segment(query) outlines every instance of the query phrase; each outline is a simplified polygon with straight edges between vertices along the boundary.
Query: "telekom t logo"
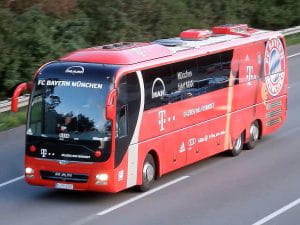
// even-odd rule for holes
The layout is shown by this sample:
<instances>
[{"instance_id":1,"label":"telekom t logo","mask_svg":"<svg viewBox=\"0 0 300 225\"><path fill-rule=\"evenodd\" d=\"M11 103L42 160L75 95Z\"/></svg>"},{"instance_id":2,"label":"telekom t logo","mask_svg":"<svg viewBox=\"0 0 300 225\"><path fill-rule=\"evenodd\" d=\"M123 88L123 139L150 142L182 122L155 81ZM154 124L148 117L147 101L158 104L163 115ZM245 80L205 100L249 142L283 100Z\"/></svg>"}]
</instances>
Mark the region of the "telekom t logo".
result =
<instances>
[{"instance_id":1,"label":"telekom t logo","mask_svg":"<svg viewBox=\"0 0 300 225\"><path fill-rule=\"evenodd\" d=\"M47 149L42 148L41 150L41 154L43 158L45 158L47 154Z\"/></svg>"},{"instance_id":2,"label":"telekom t logo","mask_svg":"<svg viewBox=\"0 0 300 225\"><path fill-rule=\"evenodd\" d=\"M253 66L248 66L246 67L247 71L247 75L246 75L248 82L248 83L246 84L251 85L251 81L257 79L256 75L252 74L254 73L254 69Z\"/></svg>"},{"instance_id":3,"label":"telekom t logo","mask_svg":"<svg viewBox=\"0 0 300 225\"><path fill-rule=\"evenodd\" d=\"M175 121L176 117L175 119L175 116L167 117L166 114L166 110L162 110L158 112L158 122L160 129L160 131L163 131L165 128L165 124L167 123L171 123L169 122Z\"/></svg>"},{"instance_id":4,"label":"telekom t logo","mask_svg":"<svg viewBox=\"0 0 300 225\"><path fill-rule=\"evenodd\" d=\"M165 114L166 116L166 111L165 110L161 110L160 112L159 110L159 122L158 122L160 127L160 131L163 131L164 129L164 124L166 123L166 119Z\"/></svg>"}]
</instances>

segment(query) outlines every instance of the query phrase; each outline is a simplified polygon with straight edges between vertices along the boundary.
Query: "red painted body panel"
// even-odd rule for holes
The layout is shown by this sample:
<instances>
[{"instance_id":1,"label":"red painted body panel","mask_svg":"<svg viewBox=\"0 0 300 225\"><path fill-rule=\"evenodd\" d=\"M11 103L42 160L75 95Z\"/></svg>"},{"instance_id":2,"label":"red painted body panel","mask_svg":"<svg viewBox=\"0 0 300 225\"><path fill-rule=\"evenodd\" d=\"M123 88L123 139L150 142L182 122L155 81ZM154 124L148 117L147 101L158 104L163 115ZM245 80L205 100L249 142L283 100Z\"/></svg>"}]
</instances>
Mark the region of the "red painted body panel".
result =
<instances>
[{"instance_id":1,"label":"red painted body panel","mask_svg":"<svg viewBox=\"0 0 300 225\"><path fill-rule=\"evenodd\" d=\"M233 57L231 64L229 87L145 111L142 113L138 138L138 143L133 143L129 148L135 149L137 153L136 166L133 176L136 179L134 185L142 184L142 171L144 160L151 150L155 155L159 176L231 148L233 142L241 133L245 134L245 142L249 141L249 129L252 122L258 120L261 125L261 136L267 135L277 130L284 122L286 118L287 92L288 77L285 45L282 34L274 32L260 32L250 28L248 37L237 37L231 39L184 50L172 51L167 47L156 44L137 44L137 46L111 50L104 50L100 47L77 51L59 59L65 61L91 62L109 64L124 64L117 73L114 85L117 89L120 79L126 74L147 69L178 62L227 50L233 50ZM63 165L53 161L41 160L26 156L25 166L33 168L38 171L44 169L60 172L87 173L90 178L87 184L74 184L75 190L86 190L116 192L127 188L132 171L130 170L132 157L131 152L127 151L121 163L115 168L114 161L116 144L113 139L111 157L106 163L100 163L84 164L80 163ZM270 52L266 51L266 44L270 40L279 39L283 40L283 54L279 48L274 51L280 55L280 68L284 72L283 76L278 76L283 80L278 80L273 77L269 79L265 77L270 74L272 61L265 65L272 52L272 44L269 44ZM95 175L100 172L107 172L111 178L108 185L95 185ZM31 184L53 187L56 182L41 179L38 175L33 178L27 178L27 182ZM115 137L116 124L113 120L113 132L111 136ZM279 44L275 40L274 45ZM234 84L238 80L239 84Z\"/></svg>"}]
</instances>

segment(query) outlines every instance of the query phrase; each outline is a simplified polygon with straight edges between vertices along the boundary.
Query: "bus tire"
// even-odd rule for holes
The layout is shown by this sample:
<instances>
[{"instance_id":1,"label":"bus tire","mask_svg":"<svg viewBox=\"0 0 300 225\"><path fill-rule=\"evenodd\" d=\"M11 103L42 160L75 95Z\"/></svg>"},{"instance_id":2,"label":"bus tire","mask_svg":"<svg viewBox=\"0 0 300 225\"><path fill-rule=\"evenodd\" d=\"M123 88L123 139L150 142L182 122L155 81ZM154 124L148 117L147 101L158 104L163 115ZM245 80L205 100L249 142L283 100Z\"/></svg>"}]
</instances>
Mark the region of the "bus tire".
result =
<instances>
[{"instance_id":1,"label":"bus tire","mask_svg":"<svg viewBox=\"0 0 300 225\"><path fill-rule=\"evenodd\" d=\"M154 159L152 155L150 154L148 154L145 159L142 171L142 184L138 186L138 190L142 192L148 191L151 187L155 180L156 174L156 167Z\"/></svg>"},{"instance_id":2,"label":"bus tire","mask_svg":"<svg viewBox=\"0 0 300 225\"><path fill-rule=\"evenodd\" d=\"M241 133L234 142L232 149L231 149L228 151L230 155L231 156L236 157L234 156L238 156L241 152L243 148L243 138L244 140L243 135L244 137L243 133Z\"/></svg>"},{"instance_id":3,"label":"bus tire","mask_svg":"<svg viewBox=\"0 0 300 225\"><path fill-rule=\"evenodd\" d=\"M249 140L246 144L245 142L245 149L251 150L249 149L254 149L260 136L260 130L259 125L257 121L254 121L251 125L249 131L250 135Z\"/></svg>"}]
</instances>

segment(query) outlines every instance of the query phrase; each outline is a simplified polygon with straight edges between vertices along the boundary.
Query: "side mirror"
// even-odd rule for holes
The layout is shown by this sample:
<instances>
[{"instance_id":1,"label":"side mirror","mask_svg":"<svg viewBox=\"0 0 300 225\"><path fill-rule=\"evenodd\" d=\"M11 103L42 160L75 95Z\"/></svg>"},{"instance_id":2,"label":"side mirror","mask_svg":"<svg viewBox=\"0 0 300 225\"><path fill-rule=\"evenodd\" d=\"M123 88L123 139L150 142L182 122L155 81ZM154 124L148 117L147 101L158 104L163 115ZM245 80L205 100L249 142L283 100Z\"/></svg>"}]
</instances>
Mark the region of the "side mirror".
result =
<instances>
[{"instance_id":1,"label":"side mirror","mask_svg":"<svg viewBox=\"0 0 300 225\"><path fill-rule=\"evenodd\" d=\"M117 95L117 91L118 90L114 89L108 94L106 105L106 118L109 120L113 120L115 118L116 112L116 103Z\"/></svg>"},{"instance_id":2,"label":"side mirror","mask_svg":"<svg viewBox=\"0 0 300 225\"><path fill-rule=\"evenodd\" d=\"M28 82L30 83L22 83L18 85L14 91L11 101L11 111L14 112L18 112L18 105L19 97L23 92L28 90L32 90L33 85L32 82Z\"/></svg>"}]
</instances>

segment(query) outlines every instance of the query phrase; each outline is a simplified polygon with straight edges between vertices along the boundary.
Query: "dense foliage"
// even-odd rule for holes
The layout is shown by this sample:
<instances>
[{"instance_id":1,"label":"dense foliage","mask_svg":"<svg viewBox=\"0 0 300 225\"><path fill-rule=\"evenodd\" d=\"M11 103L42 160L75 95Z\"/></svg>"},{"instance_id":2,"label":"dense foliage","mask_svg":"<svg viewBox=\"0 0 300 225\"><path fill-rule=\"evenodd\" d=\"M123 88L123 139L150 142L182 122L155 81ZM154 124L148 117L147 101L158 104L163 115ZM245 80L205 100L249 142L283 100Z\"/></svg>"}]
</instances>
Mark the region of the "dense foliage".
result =
<instances>
[{"instance_id":1,"label":"dense foliage","mask_svg":"<svg viewBox=\"0 0 300 225\"><path fill-rule=\"evenodd\" d=\"M120 41L147 41L166 37L175 36L184 29L191 28L207 28L217 24L234 23L247 23L254 27L269 29L279 29L300 24L300 0L212 0L208 1L200 0L81 0L0 0L0 99L8 95L12 87L21 82L30 80L36 70L41 64L54 59L70 51L84 47Z\"/></svg>"}]
</instances>

